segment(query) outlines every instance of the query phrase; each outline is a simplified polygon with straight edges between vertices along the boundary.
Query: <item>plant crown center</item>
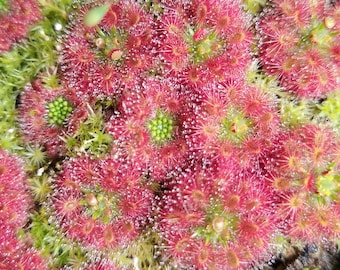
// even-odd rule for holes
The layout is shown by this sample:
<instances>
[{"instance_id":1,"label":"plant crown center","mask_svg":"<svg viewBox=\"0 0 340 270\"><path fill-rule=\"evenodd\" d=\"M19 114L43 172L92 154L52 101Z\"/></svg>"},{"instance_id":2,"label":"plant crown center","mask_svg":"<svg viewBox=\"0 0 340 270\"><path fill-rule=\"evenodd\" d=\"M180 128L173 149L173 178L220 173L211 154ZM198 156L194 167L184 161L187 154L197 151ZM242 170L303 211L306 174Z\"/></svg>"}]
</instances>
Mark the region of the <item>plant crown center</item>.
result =
<instances>
[{"instance_id":1,"label":"plant crown center","mask_svg":"<svg viewBox=\"0 0 340 270\"><path fill-rule=\"evenodd\" d=\"M98 29L96 37L94 37L95 51L98 56L103 58L108 59L114 62L121 62L125 55L123 49L127 38L125 33L119 29L114 27L110 30L104 30Z\"/></svg>"},{"instance_id":2,"label":"plant crown center","mask_svg":"<svg viewBox=\"0 0 340 270\"><path fill-rule=\"evenodd\" d=\"M195 31L189 28L188 33L186 38L189 45L189 51L193 59L194 64L199 64L215 56L220 54L223 49L223 44L222 40L215 32L205 28L200 28Z\"/></svg>"},{"instance_id":3,"label":"plant crown center","mask_svg":"<svg viewBox=\"0 0 340 270\"><path fill-rule=\"evenodd\" d=\"M104 192L89 190L85 190L83 193L83 198L81 202L85 210L85 214L95 220L100 220L104 223L110 223L112 220L120 215L118 208L118 201L117 196L111 194L107 194Z\"/></svg>"},{"instance_id":4,"label":"plant crown center","mask_svg":"<svg viewBox=\"0 0 340 270\"><path fill-rule=\"evenodd\" d=\"M232 142L236 144L242 143L247 137L252 130L253 126L253 124L251 120L240 111L236 109L232 108L228 111L227 116L222 119L221 123L220 134L221 139L227 140Z\"/></svg>"},{"instance_id":5,"label":"plant crown center","mask_svg":"<svg viewBox=\"0 0 340 270\"><path fill-rule=\"evenodd\" d=\"M198 237L205 240L206 243L210 242L213 245L217 243L224 245L231 241L235 238L236 230L239 223L239 217L235 213L231 212L225 210L221 203L216 201L208 205L206 214L205 223L203 226L198 227L194 229L195 233L193 234Z\"/></svg>"}]
</instances>

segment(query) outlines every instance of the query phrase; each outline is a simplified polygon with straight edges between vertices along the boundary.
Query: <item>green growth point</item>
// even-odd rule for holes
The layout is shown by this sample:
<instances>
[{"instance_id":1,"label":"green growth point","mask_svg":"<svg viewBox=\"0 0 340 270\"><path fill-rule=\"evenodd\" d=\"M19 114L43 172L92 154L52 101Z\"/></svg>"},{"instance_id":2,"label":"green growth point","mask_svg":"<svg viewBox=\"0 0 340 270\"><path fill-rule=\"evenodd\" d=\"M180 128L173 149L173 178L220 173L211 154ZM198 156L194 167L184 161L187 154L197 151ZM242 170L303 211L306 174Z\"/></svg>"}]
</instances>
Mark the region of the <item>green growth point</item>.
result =
<instances>
[{"instance_id":1,"label":"green growth point","mask_svg":"<svg viewBox=\"0 0 340 270\"><path fill-rule=\"evenodd\" d=\"M232 142L238 144L243 142L247 137L251 131L253 125L251 120L246 117L243 113L233 108L231 108L228 113L226 117L222 119L220 134L221 138Z\"/></svg>"},{"instance_id":2,"label":"green growth point","mask_svg":"<svg viewBox=\"0 0 340 270\"><path fill-rule=\"evenodd\" d=\"M201 63L219 54L223 49L224 45L222 41L219 37L215 32L208 34L206 33L207 29L202 28L195 31L192 29L190 29L188 35L187 40L189 44L189 50L192 56L193 60L195 64Z\"/></svg>"},{"instance_id":3,"label":"green growth point","mask_svg":"<svg viewBox=\"0 0 340 270\"><path fill-rule=\"evenodd\" d=\"M316 181L317 191L318 189L318 194L323 197L328 197L332 199L336 199L339 191L339 184L340 176L335 174L332 170L326 174L319 176Z\"/></svg>"},{"instance_id":4,"label":"green growth point","mask_svg":"<svg viewBox=\"0 0 340 270\"><path fill-rule=\"evenodd\" d=\"M121 214L117 207L117 203L118 199L112 194L108 194L100 190L90 191L83 191L84 198L80 202L86 209L86 213L88 217L94 220L99 220L107 224L111 222L115 218L119 217Z\"/></svg>"}]
</instances>

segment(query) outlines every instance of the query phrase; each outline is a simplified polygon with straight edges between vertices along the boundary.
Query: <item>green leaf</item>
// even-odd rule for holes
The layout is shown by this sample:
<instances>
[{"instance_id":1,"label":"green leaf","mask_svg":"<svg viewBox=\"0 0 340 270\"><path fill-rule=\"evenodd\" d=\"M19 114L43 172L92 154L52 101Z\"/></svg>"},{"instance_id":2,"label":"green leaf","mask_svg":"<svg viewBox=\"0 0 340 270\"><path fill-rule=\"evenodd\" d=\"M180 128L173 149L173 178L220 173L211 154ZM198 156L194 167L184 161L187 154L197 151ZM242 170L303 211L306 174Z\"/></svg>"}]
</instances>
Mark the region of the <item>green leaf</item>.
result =
<instances>
[{"instance_id":1,"label":"green leaf","mask_svg":"<svg viewBox=\"0 0 340 270\"><path fill-rule=\"evenodd\" d=\"M92 27L98 24L103 18L109 9L110 8L110 4L106 4L101 6L93 8L89 11L87 13L84 18L84 22L86 26L91 27Z\"/></svg>"},{"instance_id":2,"label":"green leaf","mask_svg":"<svg viewBox=\"0 0 340 270\"><path fill-rule=\"evenodd\" d=\"M97 219L100 215L100 210L96 210L93 214L92 217L93 219Z\"/></svg>"}]
</instances>

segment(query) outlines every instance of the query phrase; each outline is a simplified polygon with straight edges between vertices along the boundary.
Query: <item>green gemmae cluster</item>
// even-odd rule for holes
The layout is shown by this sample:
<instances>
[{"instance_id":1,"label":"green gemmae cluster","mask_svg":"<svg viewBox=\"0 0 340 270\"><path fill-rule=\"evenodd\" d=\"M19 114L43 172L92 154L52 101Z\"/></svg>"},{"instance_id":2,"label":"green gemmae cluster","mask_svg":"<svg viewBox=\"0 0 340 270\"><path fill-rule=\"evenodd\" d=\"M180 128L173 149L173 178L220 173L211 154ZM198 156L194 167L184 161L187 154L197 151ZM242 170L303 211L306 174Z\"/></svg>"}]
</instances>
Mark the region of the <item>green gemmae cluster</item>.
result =
<instances>
[{"instance_id":1,"label":"green gemmae cluster","mask_svg":"<svg viewBox=\"0 0 340 270\"><path fill-rule=\"evenodd\" d=\"M58 97L58 98L54 100L48 104L48 120L50 124L61 126L73 110L73 108L69 102L62 97Z\"/></svg>"},{"instance_id":2,"label":"green gemmae cluster","mask_svg":"<svg viewBox=\"0 0 340 270\"><path fill-rule=\"evenodd\" d=\"M158 111L155 117L149 122L147 126L149 130L151 136L154 141L158 144L164 144L164 143L172 138L173 131L174 125L174 121L170 115L162 111Z\"/></svg>"}]
</instances>

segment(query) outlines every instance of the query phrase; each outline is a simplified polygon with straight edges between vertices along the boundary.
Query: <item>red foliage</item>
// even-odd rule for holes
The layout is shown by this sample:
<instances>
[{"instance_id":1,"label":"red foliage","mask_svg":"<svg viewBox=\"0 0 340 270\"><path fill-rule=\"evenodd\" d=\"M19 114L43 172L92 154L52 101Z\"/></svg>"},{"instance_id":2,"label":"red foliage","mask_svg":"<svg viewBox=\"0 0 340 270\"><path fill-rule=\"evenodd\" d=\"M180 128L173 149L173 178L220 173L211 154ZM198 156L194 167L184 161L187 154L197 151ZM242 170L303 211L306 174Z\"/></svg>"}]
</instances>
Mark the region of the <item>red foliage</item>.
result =
<instances>
[{"instance_id":1,"label":"red foliage","mask_svg":"<svg viewBox=\"0 0 340 270\"><path fill-rule=\"evenodd\" d=\"M126 79L131 77L136 78L153 67L152 47L152 40L153 32L151 15L144 10L136 3L129 1L123 0L112 5L101 23L96 27L88 27L84 26L83 21L84 14L93 6L85 5L78 13L72 24L68 33L63 39L63 48L61 52L62 58L62 75L65 85L75 88L77 95L86 95L91 97L104 96L108 96L120 93L122 86L126 84ZM136 72L140 74L135 76Z\"/></svg>"},{"instance_id":2,"label":"red foliage","mask_svg":"<svg viewBox=\"0 0 340 270\"><path fill-rule=\"evenodd\" d=\"M80 101L75 95L74 89L68 88L63 88L51 89L43 86L39 79L32 84L28 84L20 98L20 103L18 109L18 116L21 135L23 136L25 143L29 143L38 144L45 147L48 155L53 158L65 154L66 150L64 141L60 137L73 134L76 130L80 122L86 118L85 100ZM73 111L63 124L59 126L48 122L48 104L59 97L62 97L72 105Z\"/></svg>"},{"instance_id":3,"label":"red foliage","mask_svg":"<svg viewBox=\"0 0 340 270\"><path fill-rule=\"evenodd\" d=\"M73 240L82 242L83 245L99 250L110 248L123 247L136 238L147 223L150 214L153 195L151 191L143 184L143 177L131 168L119 163L119 161L111 158L99 160L94 160L89 157L78 157L64 163L62 172L55 181L54 193L52 201L58 223L69 238Z\"/></svg>"},{"instance_id":4,"label":"red foliage","mask_svg":"<svg viewBox=\"0 0 340 270\"><path fill-rule=\"evenodd\" d=\"M304 0L287 0L283 1L274 1L273 9L265 14L260 20L258 29L261 36L260 57L264 70L270 74L277 75L280 80L282 87L300 97L315 98L319 98L330 92L335 91L339 86L339 82L336 78L338 77L339 71L338 61L336 55L338 38L338 34L335 26L337 21L335 13L338 7L319 1L314 3ZM304 35L309 30L309 36Z\"/></svg>"},{"instance_id":5,"label":"red foliage","mask_svg":"<svg viewBox=\"0 0 340 270\"><path fill-rule=\"evenodd\" d=\"M36 1L30 0L8 0L8 12L5 13L1 12L0 17L0 53L2 53L10 50L14 43L15 43L26 37L28 31L30 26L35 23L41 18L41 14Z\"/></svg>"},{"instance_id":6,"label":"red foliage","mask_svg":"<svg viewBox=\"0 0 340 270\"><path fill-rule=\"evenodd\" d=\"M47 264L47 260L40 255L37 251L24 242L19 241L16 229L9 225L4 223L0 223L1 234L0 235L0 269L7 270L13 269L34 270L43 270L48 269Z\"/></svg>"},{"instance_id":7,"label":"red foliage","mask_svg":"<svg viewBox=\"0 0 340 270\"><path fill-rule=\"evenodd\" d=\"M248 30L248 18L235 1L208 1L176 2L166 3L164 15L160 20L158 35L159 48L158 52L160 61L163 65L163 76L178 80L182 84L197 90L211 82L220 82L225 81L231 78L236 78L244 74L245 68L250 61L251 57L250 52L250 45L252 41L252 35Z\"/></svg>"},{"instance_id":8,"label":"red foliage","mask_svg":"<svg viewBox=\"0 0 340 270\"><path fill-rule=\"evenodd\" d=\"M253 174L245 175L243 179L236 174L225 179L226 171L222 172L218 175L213 174L195 167L179 173L168 181L160 206L160 215L157 225L168 249L176 262L182 267L194 267L198 269L205 269L209 266L215 265L217 269L238 269L248 266L252 261L263 257L268 251L268 245L277 226L274 216L275 212L272 203L272 194L263 186L258 186L258 180ZM225 247L233 246L233 252Z\"/></svg>"},{"instance_id":9,"label":"red foliage","mask_svg":"<svg viewBox=\"0 0 340 270\"><path fill-rule=\"evenodd\" d=\"M25 225L28 219L28 211L31 206L32 202L31 198L28 191L27 177L24 171L23 162L19 158L1 149L0 150L0 219L1 223L13 226L15 228L20 228Z\"/></svg>"}]
</instances>

